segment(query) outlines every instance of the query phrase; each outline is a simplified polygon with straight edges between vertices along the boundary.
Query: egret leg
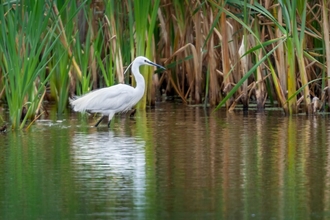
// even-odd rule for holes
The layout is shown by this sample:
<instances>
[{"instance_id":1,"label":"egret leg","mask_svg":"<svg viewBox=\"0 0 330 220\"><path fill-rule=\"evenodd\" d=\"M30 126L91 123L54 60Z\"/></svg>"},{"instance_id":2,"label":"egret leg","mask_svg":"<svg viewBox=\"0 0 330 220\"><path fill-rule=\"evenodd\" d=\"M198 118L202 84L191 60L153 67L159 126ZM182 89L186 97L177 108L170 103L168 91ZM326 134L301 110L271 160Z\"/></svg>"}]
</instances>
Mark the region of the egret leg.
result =
<instances>
[{"instance_id":1,"label":"egret leg","mask_svg":"<svg viewBox=\"0 0 330 220\"><path fill-rule=\"evenodd\" d=\"M129 115L131 116L129 117L134 117L136 112L136 109L132 109Z\"/></svg>"},{"instance_id":2,"label":"egret leg","mask_svg":"<svg viewBox=\"0 0 330 220\"><path fill-rule=\"evenodd\" d=\"M101 122L103 120L104 116L103 115L95 125L94 127L98 127L98 126Z\"/></svg>"},{"instance_id":3,"label":"egret leg","mask_svg":"<svg viewBox=\"0 0 330 220\"><path fill-rule=\"evenodd\" d=\"M109 115L108 129L109 127L110 129L111 118L112 120L112 117L116 114L113 112L112 111Z\"/></svg>"}]
</instances>

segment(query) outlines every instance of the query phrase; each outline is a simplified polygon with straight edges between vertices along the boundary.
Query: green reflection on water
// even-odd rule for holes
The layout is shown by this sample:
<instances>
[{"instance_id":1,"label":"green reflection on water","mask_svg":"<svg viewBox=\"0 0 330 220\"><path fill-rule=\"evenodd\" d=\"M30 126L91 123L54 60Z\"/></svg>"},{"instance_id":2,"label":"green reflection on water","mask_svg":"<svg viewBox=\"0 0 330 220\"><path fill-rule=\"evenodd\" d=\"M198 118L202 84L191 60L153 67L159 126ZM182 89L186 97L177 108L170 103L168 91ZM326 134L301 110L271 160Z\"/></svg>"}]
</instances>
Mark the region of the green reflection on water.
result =
<instances>
[{"instance_id":1,"label":"green reflection on water","mask_svg":"<svg viewBox=\"0 0 330 220\"><path fill-rule=\"evenodd\" d=\"M329 217L330 203L330 170L329 139L330 123L327 117L285 117L251 113L245 116L240 113L227 113L210 114L202 109L166 105L160 108L137 112L135 119L120 116L115 117L110 132L104 123L100 128L90 127L95 123L95 119L82 116L76 118L68 115L63 121L56 121L56 115L51 115L52 120L40 121L27 132L9 132L0 136L0 219L62 219L97 218L101 219L118 218L141 219L189 219L193 218L222 219L284 219L321 218Z\"/></svg>"},{"instance_id":2,"label":"green reflection on water","mask_svg":"<svg viewBox=\"0 0 330 220\"><path fill-rule=\"evenodd\" d=\"M70 217L70 210L74 210L76 206L76 200L73 195L75 186L73 180L70 175L69 140L70 136L66 130L56 129L50 129L44 132L47 132L47 137L42 137L43 133L36 132L32 131L28 132L10 132L2 137L4 145L1 149L2 159L0 187L2 192L1 215L3 219L21 219L26 218L30 219L47 218L60 218L64 216Z\"/></svg>"}]
</instances>

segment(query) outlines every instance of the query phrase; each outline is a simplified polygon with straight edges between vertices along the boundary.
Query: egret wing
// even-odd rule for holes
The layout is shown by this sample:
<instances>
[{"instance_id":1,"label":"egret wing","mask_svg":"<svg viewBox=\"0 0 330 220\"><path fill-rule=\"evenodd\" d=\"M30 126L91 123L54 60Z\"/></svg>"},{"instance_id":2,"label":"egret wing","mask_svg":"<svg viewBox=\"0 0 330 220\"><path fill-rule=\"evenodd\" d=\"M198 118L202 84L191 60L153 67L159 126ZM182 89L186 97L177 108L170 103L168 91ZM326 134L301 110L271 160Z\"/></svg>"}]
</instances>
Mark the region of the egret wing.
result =
<instances>
[{"instance_id":1,"label":"egret wing","mask_svg":"<svg viewBox=\"0 0 330 220\"><path fill-rule=\"evenodd\" d=\"M106 88L108 89L107 94L102 101L103 101L102 105L102 110L112 110L118 112L128 110L127 108L131 108L129 106L134 96L134 88L130 86L123 84L119 84L120 88L114 88L116 89L115 93L113 87Z\"/></svg>"},{"instance_id":2,"label":"egret wing","mask_svg":"<svg viewBox=\"0 0 330 220\"><path fill-rule=\"evenodd\" d=\"M75 100L70 101L75 111L83 111L100 112L115 111L120 108L127 103L131 101L134 92L134 88L130 86L123 84L118 84L113 86L92 91L80 97Z\"/></svg>"}]
</instances>

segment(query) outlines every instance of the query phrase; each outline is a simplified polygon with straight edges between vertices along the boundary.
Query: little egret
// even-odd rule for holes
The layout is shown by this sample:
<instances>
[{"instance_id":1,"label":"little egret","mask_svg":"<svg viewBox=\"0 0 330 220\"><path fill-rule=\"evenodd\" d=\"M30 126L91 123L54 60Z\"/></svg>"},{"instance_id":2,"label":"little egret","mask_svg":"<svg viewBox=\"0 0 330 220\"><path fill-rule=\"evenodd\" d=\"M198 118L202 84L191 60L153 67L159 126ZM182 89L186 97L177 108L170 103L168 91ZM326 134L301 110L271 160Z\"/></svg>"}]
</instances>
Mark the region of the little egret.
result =
<instances>
[{"instance_id":1,"label":"little egret","mask_svg":"<svg viewBox=\"0 0 330 220\"><path fill-rule=\"evenodd\" d=\"M145 57L139 56L130 64L124 73L124 75L131 65L132 67L132 72L135 78L136 82L136 88L125 84L119 84L105 88L94 90L84 95L73 99L68 99L74 111L81 112L85 112L100 113L103 115L100 119L95 125L96 128L102 120L104 116L108 115L108 127L110 127L110 123L115 113L128 111L137 104L139 100L143 97L145 89L145 83L144 79L139 70L139 66L144 65L155 66L160 68L165 69L164 67L152 62Z\"/></svg>"}]
</instances>

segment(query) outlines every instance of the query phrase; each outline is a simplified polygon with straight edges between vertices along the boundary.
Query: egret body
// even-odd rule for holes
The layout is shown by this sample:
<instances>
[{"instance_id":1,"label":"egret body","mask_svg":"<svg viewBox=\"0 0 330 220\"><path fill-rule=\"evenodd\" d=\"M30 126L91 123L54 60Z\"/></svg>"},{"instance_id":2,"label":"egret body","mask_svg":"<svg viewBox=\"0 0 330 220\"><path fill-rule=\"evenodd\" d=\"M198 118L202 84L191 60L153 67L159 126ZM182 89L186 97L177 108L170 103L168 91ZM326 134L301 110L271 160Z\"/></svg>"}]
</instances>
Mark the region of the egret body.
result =
<instances>
[{"instance_id":1,"label":"egret body","mask_svg":"<svg viewBox=\"0 0 330 220\"><path fill-rule=\"evenodd\" d=\"M139 66L144 65L155 66L160 68L165 69L165 68L157 64L152 62L144 56L138 56L134 60L127 69L132 65L132 72L135 78L136 82L136 88L125 84L119 84L105 88L94 90L84 95L73 99L68 99L74 111L80 112L84 112L101 113L102 115L101 119L95 124L96 128L102 120L104 116L108 115L108 127L110 127L110 123L115 113L124 112L128 111L137 104L139 100L143 97L145 89L145 83L144 79L139 70Z\"/></svg>"}]
</instances>

